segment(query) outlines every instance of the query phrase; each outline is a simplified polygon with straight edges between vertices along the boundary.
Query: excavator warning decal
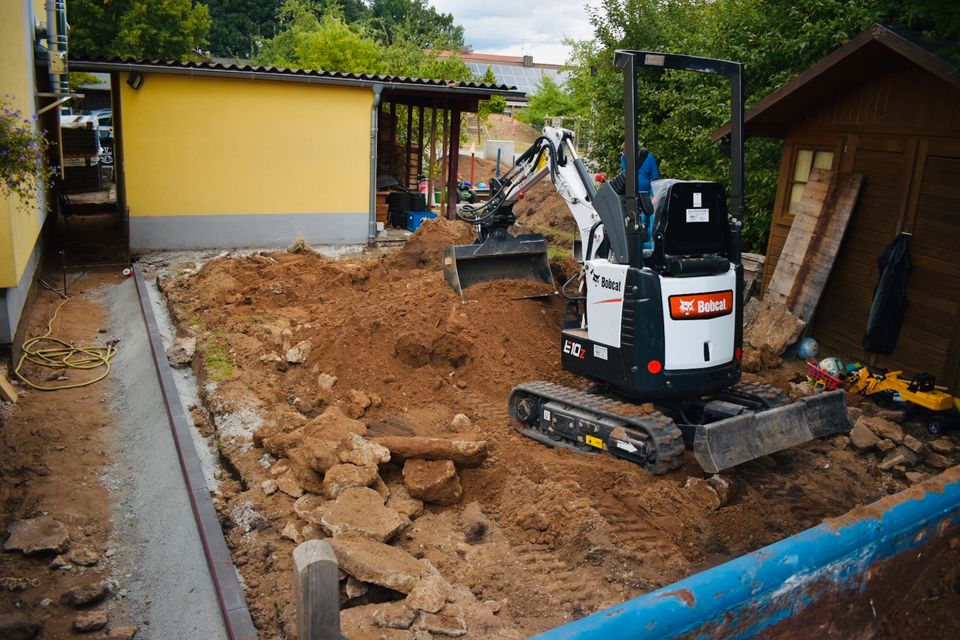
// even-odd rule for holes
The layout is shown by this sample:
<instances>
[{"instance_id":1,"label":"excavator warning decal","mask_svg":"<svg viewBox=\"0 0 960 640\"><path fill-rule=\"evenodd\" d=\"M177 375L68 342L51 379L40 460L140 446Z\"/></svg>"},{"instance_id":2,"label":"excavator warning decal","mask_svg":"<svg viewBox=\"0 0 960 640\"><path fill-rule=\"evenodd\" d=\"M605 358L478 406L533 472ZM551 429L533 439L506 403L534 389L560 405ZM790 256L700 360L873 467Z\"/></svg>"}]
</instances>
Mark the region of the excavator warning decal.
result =
<instances>
[{"instance_id":1,"label":"excavator warning decal","mask_svg":"<svg viewBox=\"0 0 960 640\"><path fill-rule=\"evenodd\" d=\"M669 301L671 318L677 320L713 318L730 314L733 310L733 292L729 290L720 292L670 296Z\"/></svg>"}]
</instances>

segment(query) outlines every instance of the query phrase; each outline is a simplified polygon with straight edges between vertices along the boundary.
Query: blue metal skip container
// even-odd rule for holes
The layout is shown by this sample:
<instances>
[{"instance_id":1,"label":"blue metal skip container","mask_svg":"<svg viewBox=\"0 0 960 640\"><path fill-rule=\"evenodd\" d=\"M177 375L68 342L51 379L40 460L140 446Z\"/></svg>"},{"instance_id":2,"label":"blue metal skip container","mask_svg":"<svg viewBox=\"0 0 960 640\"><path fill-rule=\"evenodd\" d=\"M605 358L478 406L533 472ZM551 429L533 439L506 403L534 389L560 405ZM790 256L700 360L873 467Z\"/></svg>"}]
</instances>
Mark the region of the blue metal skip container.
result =
<instances>
[{"instance_id":1,"label":"blue metal skip container","mask_svg":"<svg viewBox=\"0 0 960 640\"><path fill-rule=\"evenodd\" d=\"M438 218L437 214L432 212L416 212L410 211L406 213L407 231L416 232L424 220Z\"/></svg>"},{"instance_id":2,"label":"blue metal skip container","mask_svg":"<svg viewBox=\"0 0 960 640\"><path fill-rule=\"evenodd\" d=\"M774 544L635 599L536 636L540 640L581 639L697 639L765 637L786 638L839 638L870 637L883 613L898 605L924 569L935 565L951 544L960 540L960 465L913 487L833 519Z\"/></svg>"}]
</instances>

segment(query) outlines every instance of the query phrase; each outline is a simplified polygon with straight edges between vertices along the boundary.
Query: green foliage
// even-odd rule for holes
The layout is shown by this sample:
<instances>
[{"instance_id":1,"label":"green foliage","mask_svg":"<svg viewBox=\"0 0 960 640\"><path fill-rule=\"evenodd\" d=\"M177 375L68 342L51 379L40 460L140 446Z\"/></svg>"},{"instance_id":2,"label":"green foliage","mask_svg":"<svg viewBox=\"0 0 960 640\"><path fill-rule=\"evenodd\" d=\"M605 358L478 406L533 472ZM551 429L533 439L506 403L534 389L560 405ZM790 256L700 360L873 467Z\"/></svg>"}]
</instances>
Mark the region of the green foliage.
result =
<instances>
[{"instance_id":1,"label":"green foliage","mask_svg":"<svg viewBox=\"0 0 960 640\"><path fill-rule=\"evenodd\" d=\"M393 34L393 41L388 45L377 38L377 34L362 23L347 23L339 6L330 4L323 9L309 0L286 0L279 12L282 28L275 38L266 41L255 60L258 64L274 66L357 73L369 73L464 81L472 79L472 74L462 59L456 56L440 56L437 52L424 50L413 36L402 27L397 27Z\"/></svg>"},{"instance_id":2,"label":"green foliage","mask_svg":"<svg viewBox=\"0 0 960 640\"><path fill-rule=\"evenodd\" d=\"M205 0L212 20L208 46L211 53L217 56L239 58L252 58L264 40L276 36L278 25L277 14L282 0Z\"/></svg>"},{"instance_id":3,"label":"green foliage","mask_svg":"<svg viewBox=\"0 0 960 640\"><path fill-rule=\"evenodd\" d=\"M36 197L38 184L49 179L51 174L44 161L48 143L41 133L35 128L35 119L24 118L22 112L11 105L12 96L2 96L0 100L0 194L5 196L13 194L26 201Z\"/></svg>"},{"instance_id":4,"label":"green foliage","mask_svg":"<svg viewBox=\"0 0 960 640\"><path fill-rule=\"evenodd\" d=\"M168 60L181 60L193 57L193 51L204 45L211 26L211 18L206 5L190 0L70 0L71 50L76 55L102 57L126 57Z\"/></svg>"},{"instance_id":5,"label":"green foliage","mask_svg":"<svg viewBox=\"0 0 960 640\"><path fill-rule=\"evenodd\" d=\"M369 1L370 27L379 34L380 39L387 44L393 44L399 38L413 41L419 48L436 49L457 49L463 46L463 27L455 23L453 15L448 13L440 13L425 0L373 0Z\"/></svg>"},{"instance_id":6,"label":"green foliage","mask_svg":"<svg viewBox=\"0 0 960 640\"><path fill-rule=\"evenodd\" d=\"M592 41L574 43L567 93L551 91L535 96L525 117L534 125L541 115L564 115L560 109L571 106L592 125L589 155L601 171L618 172L623 130L622 73L612 65L615 49L653 50L734 60L744 63L747 106L754 104L875 22L890 22L921 31L930 44L942 41L950 43L940 50L943 55L956 55L960 23L960 8L955 4L926 0L904 3L882 0L604 0L588 11L596 36ZM711 141L711 133L729 119L729 90L724 80L687 72L643 69L638 76L638 141L655 152L663 177L728 181L728 163L719 146ZM778 176L782 143L777 140L750 138L746 144L746 214L744 224L745 249L764 252Z\"/></svg>"},{"instance_id":7,"label":"green foliage","mask_svg":"<svg viewBox=\"0 0 960 640\"><path fill-rule=\"evenodd\" d=\"M531 98L528 106L517 115L517 119L538 129L543 126L545 118L551 116L570 116L577 115L579 111L576 97L561 88L550 76L543 74L537 86L535 92Z\"/></svg>"},{"instance_id":8,"label":"green foliage","mask_svg":"<svg viewBox=\"0 0 960 640\"><path fill-rule=\"evenodd\" d=\"M100 82L99 78L94 74L86 72L70 72L68 75L69 87L72 92L79 92L79 90L83 85L90 84L96 84Z\"/></svg>"}]
</instances>

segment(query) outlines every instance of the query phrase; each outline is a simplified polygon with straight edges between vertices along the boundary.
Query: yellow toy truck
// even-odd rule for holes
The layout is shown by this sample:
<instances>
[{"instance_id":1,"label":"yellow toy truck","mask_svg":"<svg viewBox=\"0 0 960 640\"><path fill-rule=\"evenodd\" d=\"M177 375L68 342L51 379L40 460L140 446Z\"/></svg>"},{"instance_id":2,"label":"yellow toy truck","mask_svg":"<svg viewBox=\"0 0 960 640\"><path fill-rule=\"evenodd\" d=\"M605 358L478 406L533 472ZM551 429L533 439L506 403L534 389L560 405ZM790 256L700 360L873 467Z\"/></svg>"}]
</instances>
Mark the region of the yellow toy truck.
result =
<instances>
[{"instance_id":1,"label":"yellow toy truck","mask_svg":"<svg viewBox=\"0 0 960 640\"><path fill-rule=\"evenodd\" d=\"M882 374L872 374L866 366L851 374L849 391L867 396L878 396L878 400L885 403L904 404L908 414L922 415L925 420L927 428L932 434L940 435L948 425L957 423L960 410L960 399L952 396L936 386L933 375L921 373L908 380L901 379L902 371L895 371Z\"/></svg>"}]
</instances>

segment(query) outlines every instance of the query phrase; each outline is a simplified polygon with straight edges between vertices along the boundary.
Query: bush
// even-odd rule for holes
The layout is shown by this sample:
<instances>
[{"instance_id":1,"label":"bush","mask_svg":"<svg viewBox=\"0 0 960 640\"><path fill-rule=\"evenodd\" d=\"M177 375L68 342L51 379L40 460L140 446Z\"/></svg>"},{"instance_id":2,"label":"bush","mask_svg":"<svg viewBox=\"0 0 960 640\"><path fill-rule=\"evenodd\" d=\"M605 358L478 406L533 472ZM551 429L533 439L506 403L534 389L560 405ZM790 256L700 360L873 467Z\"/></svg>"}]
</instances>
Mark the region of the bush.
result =
<instances>
[{"instance_id":1,"label":"bush","mask_svg":"<svg viewBox=\"0 0 960 640\"><path fill-rule=\"evenodd\" d=\"M43 162L48 144L42 133L35 129L35 119L24 118L22 112L12 106L12 96L0 97L0 190L6 195L14 194L23 199L30 199L36 196L38 180L45 180L49 178L50 172Z\"/></svg>"}]
</instances>

